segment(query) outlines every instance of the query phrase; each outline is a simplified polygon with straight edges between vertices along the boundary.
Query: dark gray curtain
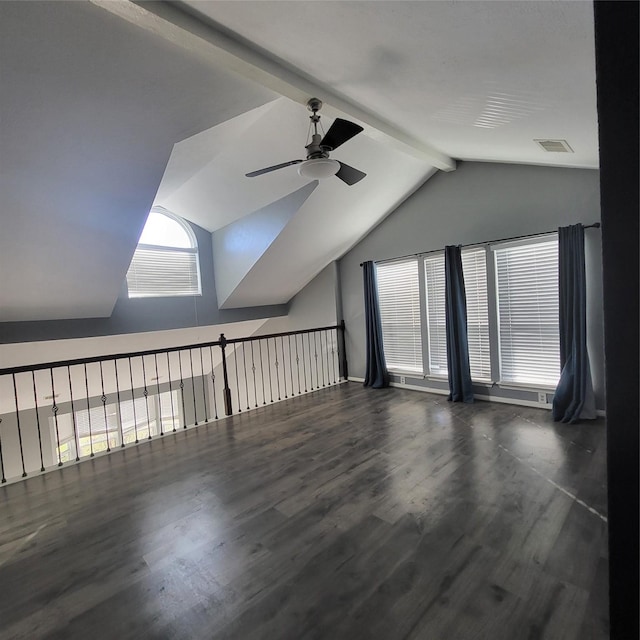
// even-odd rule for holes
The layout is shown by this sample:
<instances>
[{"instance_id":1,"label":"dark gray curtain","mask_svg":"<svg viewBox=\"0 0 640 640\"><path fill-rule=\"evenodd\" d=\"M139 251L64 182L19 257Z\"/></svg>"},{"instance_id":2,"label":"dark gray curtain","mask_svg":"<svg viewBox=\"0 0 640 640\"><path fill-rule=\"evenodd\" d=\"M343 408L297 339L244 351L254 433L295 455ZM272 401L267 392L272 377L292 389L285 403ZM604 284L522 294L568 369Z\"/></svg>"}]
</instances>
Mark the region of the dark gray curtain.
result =
<instances>
[{"instance_id":1,"label":"dark gray curtain","mask_svg":"<svg viewBox=\"0 0 640 640\"><path fill-rule=\"evenodd\" d=\"M561 375L553 400L553 420L575 424L580 418L595 418L595 403L587 348L586 329L586 290L584 229L581 224L559 228L559 298Z\"/></svg>"},{"instance_id":2,"label":"dark gray curtain","mask_svg":"<svg viewBox=\"0 0 640 640\"><path fill-rule=\"evenodd\" d=\"M448 399L455 402L463 402L470 403L474 401L470 369L468 347L466 299L460 246L446 246L445 251L445 285L446 307L446 328L448 375L450 391Z\"/></svg>"},{"instance_id":3,"label":"dark gray curtain","mask_svg":"<svg viewBox=\"0 0 640 640\"><path fill-rule=\"evenodd\" d=\"M387 371L383 348L383 341L375 275L375 268L373 262L369 261L363 264L364 297L365 307L366 342L366 367L364 385L375 388L389 387L389 375Z\"/></svg>"}]
</instances>

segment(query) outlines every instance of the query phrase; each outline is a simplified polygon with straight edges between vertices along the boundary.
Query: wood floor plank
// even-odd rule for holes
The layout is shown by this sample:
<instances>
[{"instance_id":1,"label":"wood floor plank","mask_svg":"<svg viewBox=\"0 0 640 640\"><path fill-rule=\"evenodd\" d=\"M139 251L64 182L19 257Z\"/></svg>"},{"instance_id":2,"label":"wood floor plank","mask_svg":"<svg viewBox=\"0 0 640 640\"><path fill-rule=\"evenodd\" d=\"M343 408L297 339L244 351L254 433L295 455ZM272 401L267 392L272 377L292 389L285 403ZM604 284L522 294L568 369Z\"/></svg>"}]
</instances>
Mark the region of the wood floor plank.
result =
<instances>
[{"instance_id":1,"label":"wood floor plank","mask_svg":"<svg viewBox=\"0 0 640 640\"><path fill-rule=\"evenodd\" d=\"M603 421L581 425L554 424L548 411L478 402L474 405L450 404L443 397L397 389L371 390L350 382L223 419L8 486L0 487L0 640L76 639L231 640L420 640L471 639L607 640L608 635L605 434Z\"/></svg>"}]
</instances>

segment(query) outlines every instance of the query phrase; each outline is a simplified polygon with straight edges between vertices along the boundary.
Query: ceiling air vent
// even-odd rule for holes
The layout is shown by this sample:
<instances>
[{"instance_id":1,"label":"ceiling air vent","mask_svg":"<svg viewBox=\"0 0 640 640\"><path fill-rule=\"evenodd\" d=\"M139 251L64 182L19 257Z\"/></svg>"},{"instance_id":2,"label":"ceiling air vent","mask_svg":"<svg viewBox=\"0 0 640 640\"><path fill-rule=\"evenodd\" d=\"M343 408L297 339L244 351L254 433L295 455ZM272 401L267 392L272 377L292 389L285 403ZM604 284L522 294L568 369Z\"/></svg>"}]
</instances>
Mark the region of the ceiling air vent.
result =
<instances>
[{"instance_id":1,"label":"ceiling air vent","mask_svg":"<svg viewBox=\"0 0 640 640\"><path fill-rule=\"evenodd\" d=\"M552 152L573 153L573 149L569 145L566 140L556 139L557 140L549 139L537 139L533 140L546 152Z\"/></svg>"}]
</instances>

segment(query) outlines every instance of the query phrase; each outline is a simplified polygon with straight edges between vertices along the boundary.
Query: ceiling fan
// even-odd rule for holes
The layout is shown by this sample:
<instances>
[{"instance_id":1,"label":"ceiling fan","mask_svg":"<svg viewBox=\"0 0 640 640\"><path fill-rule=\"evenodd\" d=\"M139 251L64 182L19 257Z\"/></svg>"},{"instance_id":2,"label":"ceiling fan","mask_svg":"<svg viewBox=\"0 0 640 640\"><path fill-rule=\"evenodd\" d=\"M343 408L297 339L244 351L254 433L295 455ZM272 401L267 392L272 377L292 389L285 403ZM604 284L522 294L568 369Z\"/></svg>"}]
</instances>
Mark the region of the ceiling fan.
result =
<instances>
[{"instance_id":1,"label":"ceiling fan","mask_svg":"<svg viewBox=\"0 0 640 640\"><path fill-rule=\"evenodd\" d=\"M366 174L344 163L329 158L329 153L361 132L364 128L354 123L337 117L323 138L318 131L318 125L320 118L318 112L322 106L321 100L312 97L307 103L307 107L312 113L310 118L313 128L310 144L306 145L307 155L306 160L298 159L265 168L245 174L248 177L254 177L293 165L299 164L298 172L301 176L316 180L329 177L334 175L350 186L355 184L364 178Z\"/></svg>"}]
</instances>

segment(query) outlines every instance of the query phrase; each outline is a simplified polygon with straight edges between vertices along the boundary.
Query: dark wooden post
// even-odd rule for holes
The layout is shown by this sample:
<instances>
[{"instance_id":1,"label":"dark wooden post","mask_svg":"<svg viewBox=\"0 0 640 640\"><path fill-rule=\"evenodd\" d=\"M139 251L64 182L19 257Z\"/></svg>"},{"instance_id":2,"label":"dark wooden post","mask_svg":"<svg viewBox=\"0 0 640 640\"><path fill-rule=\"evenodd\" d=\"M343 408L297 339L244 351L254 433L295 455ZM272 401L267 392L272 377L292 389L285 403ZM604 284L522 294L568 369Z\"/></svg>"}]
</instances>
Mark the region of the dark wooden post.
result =
<instances>
[{"instance_id":1,"label":"dark wooden post","mask_svg":"<svg viewBox=\"0 0 640 640\"><path fill-rule=\"evenodd\" d=\"M340 360L341 372L342 376L346 381L348 378L348 368L346 352L346 345L345 334L346 328L344 319L342 319L340 323L340 344L341 356Z\"/></svg>"},{"instance_id":2,"label":"dark wooden post","mask_svg":"<svg viewBox=\"0 0 640 640\"><path fill-rule=\"evenodd\" d=\"M220 336L220 346L222 354L223 379L224 383L224 399L225 415L229 416L232 415L232 406L231 391L229 387L227 366L225 350L227 343L226 337L222 333Z\"/></svg>"}]
</instances>

